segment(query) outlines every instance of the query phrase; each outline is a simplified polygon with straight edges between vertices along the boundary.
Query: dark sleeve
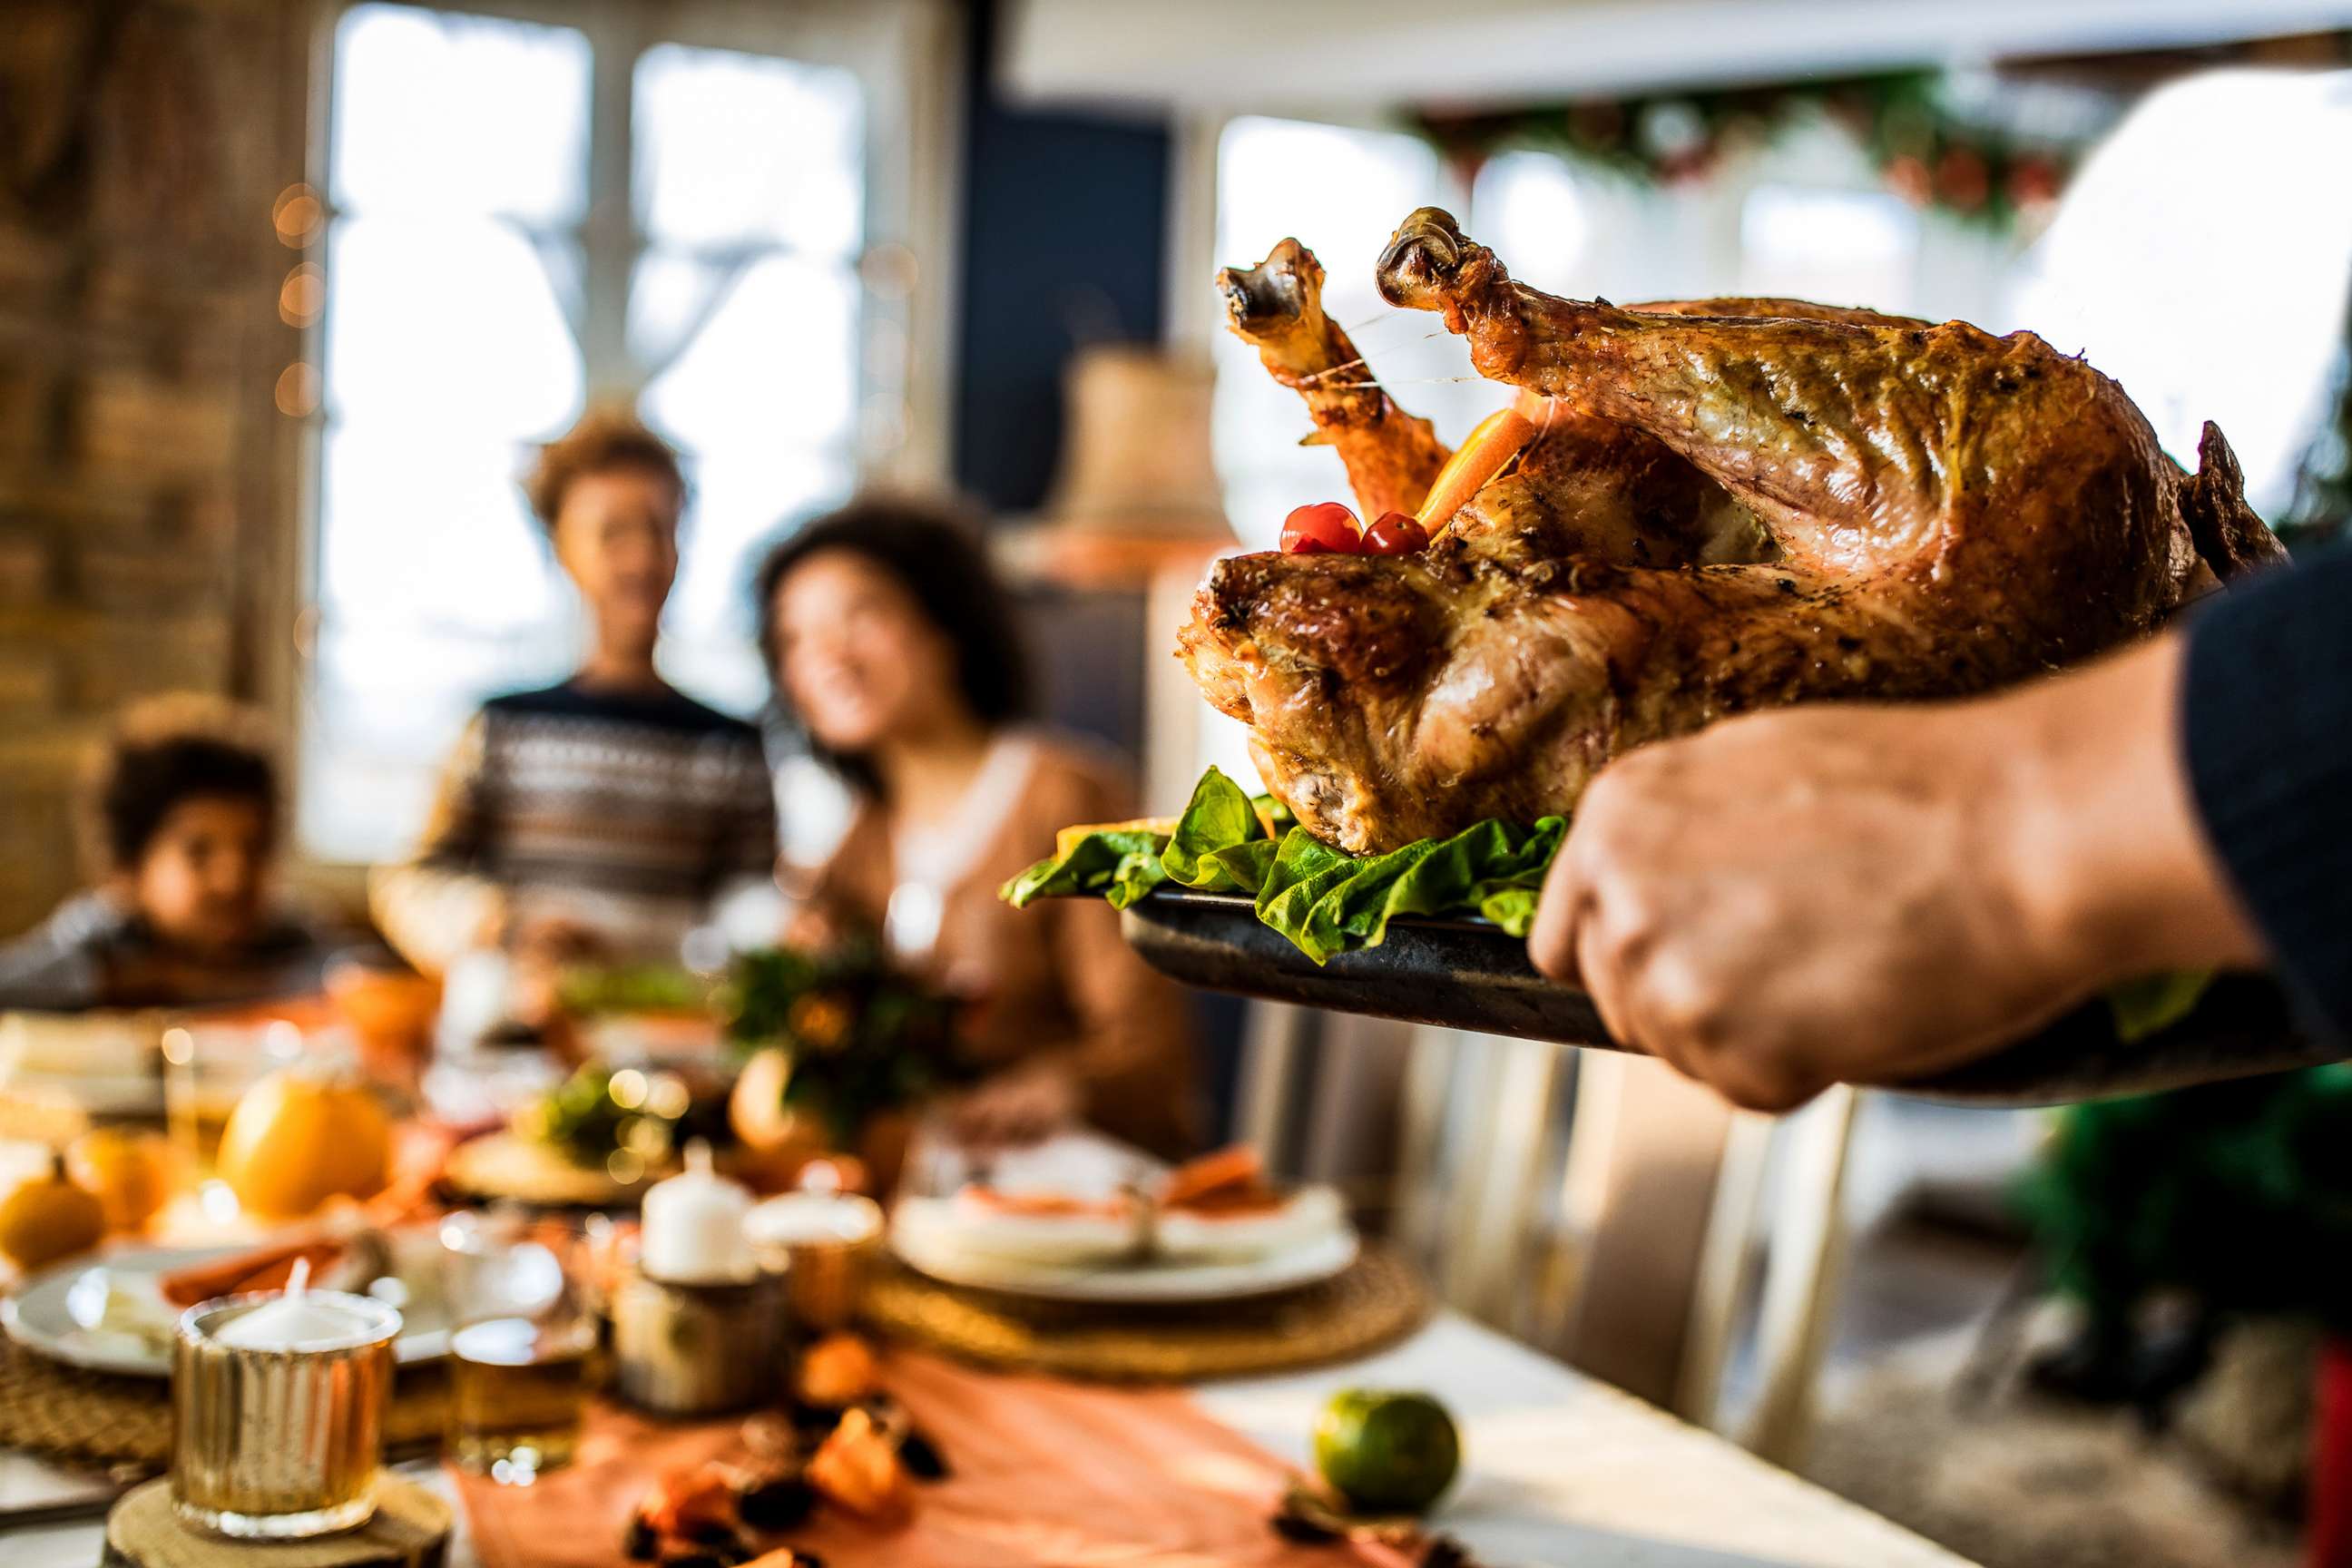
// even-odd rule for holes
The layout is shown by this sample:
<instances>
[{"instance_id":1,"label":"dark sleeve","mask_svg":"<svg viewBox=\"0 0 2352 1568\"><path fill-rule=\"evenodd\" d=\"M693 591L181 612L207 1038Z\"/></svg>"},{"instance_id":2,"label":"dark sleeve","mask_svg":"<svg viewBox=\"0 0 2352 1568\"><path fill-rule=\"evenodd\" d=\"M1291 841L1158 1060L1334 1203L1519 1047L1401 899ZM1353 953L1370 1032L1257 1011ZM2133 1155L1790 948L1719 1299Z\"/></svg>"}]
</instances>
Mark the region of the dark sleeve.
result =
<instances>
[{"instance_id":1,"label":"dark sleeve","mask_svg":"<svg viewBox=\"0 0 2352 1568\"><path fill-rule=\"evenodd\" d=\"M2207 830L2245 905L2263 933L2283 978L2306 1014L2336 1038L2352 1043L2352 550L2336 549L2292 570L2278 571L2222 595L2198 616L2191 629L2183 696L2185 747L2193 792Z\"/></svg>"},{"instance_id":2,"label":"dark sleeve","mask_svg":"<svg viewBox=\"0 0 2352 1568\"><path fill-rule=\"evenodd\" d=\"M40 926L0 946L0 1010L76 1011L100 1006L105 999L105 963L101 951L120 929L120 922L104 915L96 899L86 894L68 900Z\"/></svg>"}]
</instances>

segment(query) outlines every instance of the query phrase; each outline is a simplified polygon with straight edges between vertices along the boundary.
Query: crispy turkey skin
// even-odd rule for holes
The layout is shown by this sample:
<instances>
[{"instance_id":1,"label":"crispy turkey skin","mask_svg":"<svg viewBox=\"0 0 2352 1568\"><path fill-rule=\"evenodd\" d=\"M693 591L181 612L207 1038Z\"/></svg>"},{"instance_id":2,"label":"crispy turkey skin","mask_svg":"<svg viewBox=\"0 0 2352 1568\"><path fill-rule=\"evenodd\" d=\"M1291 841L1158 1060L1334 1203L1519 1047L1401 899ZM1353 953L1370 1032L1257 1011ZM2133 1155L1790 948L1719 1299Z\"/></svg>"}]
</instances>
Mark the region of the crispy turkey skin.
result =
<instances>
[{"instance_id":1,"label":"crispy turkey skin","mask_svg":"<svg viewBox=\"0 0 2352 1568\"><path fill-rule=\"evenodd\" d=\"M1465 506L1430 551L1406 557L1255 553L1219 561L1200 590L1178 651L1213 705L1249 725L1265 782L1316 836L1356 853L1385 849L1494 816L1520 820L1571 810L1593 773L1618 752L1746 710L1801 700L1955 697L2020 679L2146 634L2199 592L2284 552L2242 500L2234 459L2209 424L2194 477L2162 454L2146 420L2113 381L2035 338L1784 300L1675 301L1630 309L1558 299L1520 284L1441 211L1422 208L1397 229L1378 267L1390 302L1439 312L1486 376L1539 396L1544 433ZM1288 309L1246 310L1252 291L1227 287L1232 325L1315 405L1318 426L1337 439L1368 518L1430 471L1433 438L1351 364L1356 403L1334 416L1316 373L1356 356L1337 328L1304 334L1285 321L1322 321L1311 254L1277 247Z\"/></svg>"}]
</instances>

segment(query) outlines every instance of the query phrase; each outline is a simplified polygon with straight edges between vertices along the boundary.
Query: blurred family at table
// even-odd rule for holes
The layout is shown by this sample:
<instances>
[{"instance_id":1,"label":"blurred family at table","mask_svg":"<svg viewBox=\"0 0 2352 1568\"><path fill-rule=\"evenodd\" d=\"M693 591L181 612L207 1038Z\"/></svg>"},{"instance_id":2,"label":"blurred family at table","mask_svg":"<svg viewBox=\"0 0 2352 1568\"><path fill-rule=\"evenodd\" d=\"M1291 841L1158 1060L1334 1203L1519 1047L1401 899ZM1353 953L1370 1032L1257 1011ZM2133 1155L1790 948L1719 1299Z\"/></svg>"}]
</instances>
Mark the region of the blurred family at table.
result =
<instances>
[{"instance_id":1,"label":"blurred family at table","mask_svg":"<svg viewBox=\"0 0 2352 1568\"><path fill-rule=\"evenodd\" d=\"M1191 1142L1191 1056L1181 997L1128 951L1108 907L1085 900L1015 913L994 900L995 887L1050 848L1059 826L1129 815L1129 785L1112 761L1033 726L1029 671L1013 610L971 521L935 504L877 498L805 524L773 550L756 574L759 638L780 704L856 798L851 826L824 865L793 876L780 937L798 944L877 940L907 969L965 1001L962 1047L983 1076L953 1110L962 1131L980 1142L1016 1142L1080 1118L1158 1151L1179 1152ZM676 453L627 413L594 410L541 452L524 489L554 559L579 594L590 629L583 663L558 686L491 698L462 732L415 853L370 878L370 910L385 940L422 973L437 976L480 952L542 983L572 963L677 962L683 943L742 893L777 887L777 798L760 730L697 702L662 679L655 659L690 495ZM37 931L0 949L0 1008L186 1005L318 989L331 940L269 902L280 813L271 745L252 716L175 706L128 718L89 795L103 829L105 876Z\"/></svg>"}]
</instances>

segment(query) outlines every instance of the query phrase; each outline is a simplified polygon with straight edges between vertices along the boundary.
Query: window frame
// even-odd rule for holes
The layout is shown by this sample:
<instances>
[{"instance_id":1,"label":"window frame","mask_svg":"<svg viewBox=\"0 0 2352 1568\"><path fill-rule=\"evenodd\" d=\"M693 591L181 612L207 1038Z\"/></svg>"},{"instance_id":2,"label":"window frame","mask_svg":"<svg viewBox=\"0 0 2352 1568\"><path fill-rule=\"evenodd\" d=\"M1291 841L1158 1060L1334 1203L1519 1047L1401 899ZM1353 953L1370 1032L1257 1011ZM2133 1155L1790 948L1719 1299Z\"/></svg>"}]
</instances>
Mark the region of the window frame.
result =
<instances>
[{"instance_id":1,"label":"window frame","mask_svg":"<svg viewBox=\"0 0 2352 1568\"><path fill-rule=\"evenodd\" d=\"M932 488L949 480L953 363L950 322L958 263L956 182L964 43L959 18L947 0L803 0L787 8L712 0L375 0L425 11L565 27L586 35L592 54L586 210L579 226L552 232L580 248L580 303L569 321L582 352L587 398L636 398L658 366L637 365L627 345L627 291L636 260L653 250L709 259L720 252L658 246L639 228L635 202L634 80L640 57L667 44L768 56L849 71L865 93L865 211L860 258L889 247L919 259L910 287L883 287L854 258L861 279L858 369L862 402L895 398L903 416L893 423L859 418L851 448L856 483ZM320 855L300 840L301 734L314 682L320 614L326 414L324 400L290 424L283 574L264 614L294 635L264 640L259 674L268 704L287 736L285 863L296 886L351 904L362 898L366 863ZM331 190L336 34L346 13L373 0L312 0L304 174L323 213L308 243L287 256L287 265L326 264L329 233L341 216ZM299 359L325 376L325 310L299 329Z\"/></svg>"}]
</instances>

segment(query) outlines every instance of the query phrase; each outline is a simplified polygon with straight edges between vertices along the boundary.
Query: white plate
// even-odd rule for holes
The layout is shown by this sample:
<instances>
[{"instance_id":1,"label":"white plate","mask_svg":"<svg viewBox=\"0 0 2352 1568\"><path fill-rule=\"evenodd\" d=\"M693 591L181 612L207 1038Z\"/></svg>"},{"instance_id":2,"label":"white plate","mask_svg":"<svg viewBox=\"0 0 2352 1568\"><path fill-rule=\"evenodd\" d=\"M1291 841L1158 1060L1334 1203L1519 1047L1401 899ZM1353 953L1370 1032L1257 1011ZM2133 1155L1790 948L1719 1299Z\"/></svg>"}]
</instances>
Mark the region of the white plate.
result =
<instances>
[{"instance_id":1,"label":"white plate","mask_svg":"<svg viewBox=\"0 0 2352 1568\"><path fill-rule=\"evenodd\" d=\"M890 1232L890 1246L899 1258L916 1270L945 1283L1034 1298L1066 1301L1184 1303L1243 1299L1298 1288L1334 1277L1355 1261L1360 1245L1352 1227L1342 1226L1297 1246L1253 1259L1202 1260L1148 1258L1132 1263L1045 1264L976 1254L956 1243L954 1219L946 1199L908 1198L900 1201Z\"/></svg>"},{"instance_id":2,"label":"white plate","mask_svg":"<svg viewBox=\"0 0 2352 1568\"><path fill-rule=\"evenodd\" d=\"M77 1259L34 1277L0 1303L0 1327L15 1342L47 1357L89 1370L131 1376L168 1377L172 1369L169 1342L152 1342L131 1333L92 1330L78 1321L68 1302L75 1285L94 1270L106 1269L124 1289L151 1293L165 1322L175 1321L177 1310L162 1302L156 1281L170 1270L246 1251L249 1247L128 1247L94 1258ZM424 1303L404 1312L404 1331L394 1343L394 1361L404 1365L431 1361L447 1354L449 1330L437 1303Z\"/></svg>"}]
</instances>

